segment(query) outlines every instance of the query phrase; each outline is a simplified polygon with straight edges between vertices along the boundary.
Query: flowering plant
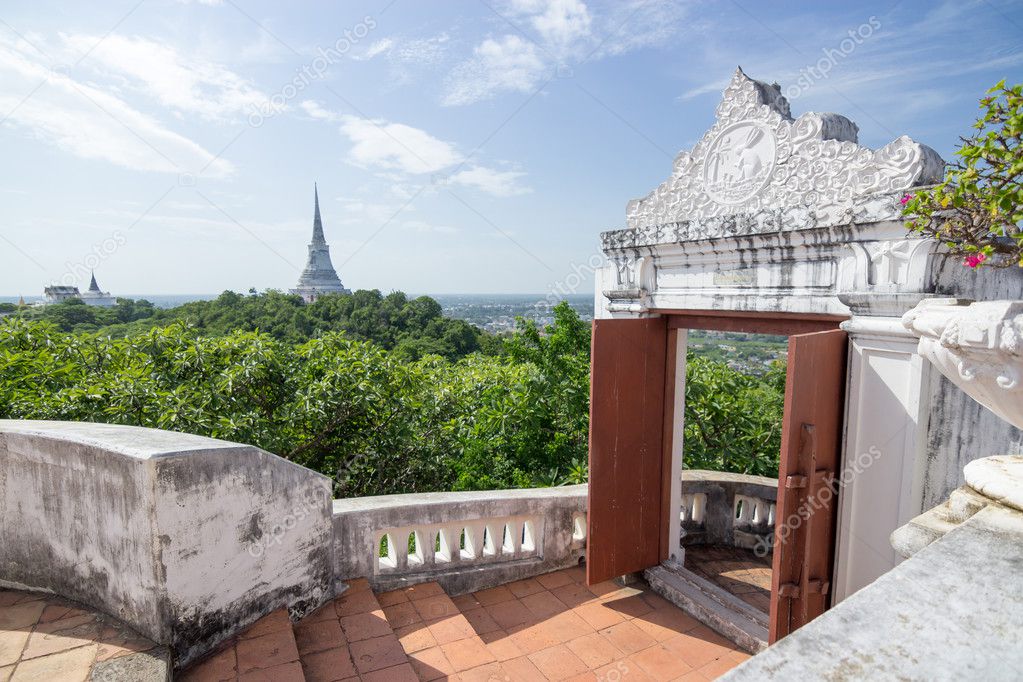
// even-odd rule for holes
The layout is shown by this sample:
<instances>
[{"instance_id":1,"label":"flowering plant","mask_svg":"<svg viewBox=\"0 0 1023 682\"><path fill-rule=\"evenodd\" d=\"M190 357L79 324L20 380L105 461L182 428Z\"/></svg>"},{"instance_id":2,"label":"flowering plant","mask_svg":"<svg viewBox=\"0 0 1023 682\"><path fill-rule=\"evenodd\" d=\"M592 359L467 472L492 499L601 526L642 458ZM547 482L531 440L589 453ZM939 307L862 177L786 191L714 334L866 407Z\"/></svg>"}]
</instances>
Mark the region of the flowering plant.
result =
<instances>
[{"instance_id":1,"label":"flowering plant","mask_svg":"<svg viewBox=\"0 0 1023 682\"><path fill-rule=\"evenodd\" d=\"M964 265L975 269L983 264L999 267L1023 266L1023 151L1020 144L1023 133L1023 84L1006 88L1004 80L989 89L979 103L983 113L974 125L975 132L969 138L962 138L962 145L955 153L959 160L949 165L943 183L902 196L903 214L913 218L906 224L910 230L942 241L956 254L964 256Z\"/></svg>"}]
</instances>

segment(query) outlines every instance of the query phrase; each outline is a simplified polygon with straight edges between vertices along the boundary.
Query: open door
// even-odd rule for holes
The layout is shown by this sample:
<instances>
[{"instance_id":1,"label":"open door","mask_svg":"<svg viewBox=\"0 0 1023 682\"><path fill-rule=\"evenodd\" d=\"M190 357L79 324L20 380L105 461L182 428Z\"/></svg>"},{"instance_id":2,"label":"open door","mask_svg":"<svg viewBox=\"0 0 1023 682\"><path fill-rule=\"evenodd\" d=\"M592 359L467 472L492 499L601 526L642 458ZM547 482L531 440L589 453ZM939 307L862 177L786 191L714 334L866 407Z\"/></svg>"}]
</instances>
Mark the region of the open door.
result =
<instances>
[{"instance_id":1,"label":"open door","mask_svg":"<svg viewBox=\"0 0 1023 682\"><path fill-rule=\"evenodd\" d=\"M667 332L666 318L594 320L592 340L587 555L587 582L593 584L659 564L662 517L662 450Z\"/></svg>"},{"instance_id":2,"label":"open door","mask_svg":"<svg viewBox=\"0 0 1023 682\"><path fill-rule=\"evenodd\" d=\"M837 490L835 482L839 466L846 358L846 333L839 330L789 336L789 346L775 527L769 640L773 643L822 613L827 607L831 577Z\"/></svg>"}]
</instances>

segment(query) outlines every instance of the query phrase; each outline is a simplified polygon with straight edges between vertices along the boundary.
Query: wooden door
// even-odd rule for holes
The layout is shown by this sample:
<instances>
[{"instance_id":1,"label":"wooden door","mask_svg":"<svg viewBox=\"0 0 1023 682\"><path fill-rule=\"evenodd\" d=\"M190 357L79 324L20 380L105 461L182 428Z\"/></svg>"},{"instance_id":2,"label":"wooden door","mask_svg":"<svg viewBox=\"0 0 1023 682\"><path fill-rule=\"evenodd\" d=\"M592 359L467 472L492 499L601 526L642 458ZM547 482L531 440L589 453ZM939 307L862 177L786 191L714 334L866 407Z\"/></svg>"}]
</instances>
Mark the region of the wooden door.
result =
<instances>
[{"instance_id":1,"label":"wooden door","mask_svg":"<svg viewBox=\"0 0 1023 682\"><path fill-rule=\"evenodd\" d=\"M667 329L665 317L643 319L610 319L594 321L592 339L587 556L587 582L593 584L659 564L661 525L668 522L661 514L662 474L662 450Z\"/></svg>"},{"instance_id":2,"label":"wooden door","mask_svg":"<svg viewBox=\"0 0 1023 682\"><path fill-rule=\"evenodd\" d=\"M837 488L835 481L839 467L846 359L846 333L838 330L790 336L788 358L775 529L770 617L770 644L774 642L821 614L827 607L831 577Z\"/></svg>"}]
</instances>

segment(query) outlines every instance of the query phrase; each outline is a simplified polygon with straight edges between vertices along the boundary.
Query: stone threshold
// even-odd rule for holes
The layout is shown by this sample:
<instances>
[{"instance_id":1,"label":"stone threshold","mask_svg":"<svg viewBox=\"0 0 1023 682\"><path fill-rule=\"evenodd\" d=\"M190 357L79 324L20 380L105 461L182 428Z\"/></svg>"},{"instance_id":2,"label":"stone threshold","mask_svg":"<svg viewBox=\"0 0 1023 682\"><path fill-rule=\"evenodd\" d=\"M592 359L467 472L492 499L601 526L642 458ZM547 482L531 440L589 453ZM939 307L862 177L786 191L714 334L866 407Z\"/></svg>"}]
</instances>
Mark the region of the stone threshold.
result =
<instances>
[{"instance_id":1,"label":"stone threshold","mask_svg":"<svg viewBox=\"0 0 1023 682\"><path fill-rule=\"evenodd\" d=\"M646 570L644 575L652 590L712 629L728 638L748 653L757 654L768 646L769 624L766 615L722 588L680 565L666 563Z\"/></svg>"}]
</instances>

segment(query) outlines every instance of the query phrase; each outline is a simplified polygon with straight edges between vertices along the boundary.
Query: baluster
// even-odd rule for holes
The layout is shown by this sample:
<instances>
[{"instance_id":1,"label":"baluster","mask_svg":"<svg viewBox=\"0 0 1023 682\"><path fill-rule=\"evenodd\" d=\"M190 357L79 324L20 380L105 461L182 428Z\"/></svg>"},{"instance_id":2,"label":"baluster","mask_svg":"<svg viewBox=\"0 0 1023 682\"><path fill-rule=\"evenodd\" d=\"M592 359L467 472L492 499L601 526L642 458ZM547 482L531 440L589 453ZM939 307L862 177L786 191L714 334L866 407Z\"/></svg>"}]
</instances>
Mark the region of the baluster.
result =
<instances>
[{"instance_id":1,"label":"baluster","mask_svg":"<svg viewBox=\"0 0 1023 682\"><path fill-rule=\"evenodd\" d=\"M447 528L451 551L451 561L454 563L460 563L462 559L461 537L464 528L461 524L449 526Z\"/></svg>"},{"instance_id":2,"label":"baluster","mask_svg":"<svg viewBox=\"0 0 1023 682\"><path fill-rule=\"evenodd\" d=\"M483 556L483 541L484 525L478 522L465 525L465 549L462 555L464 559L475 561L481 560Z\"/></svg>"},{"instance_id":3,"label":"baluster","mask_svg":"<svg viewBox=\"0 0 1023 682\"><path fill-rule=\"evenodd\" d=\"M524 521L523 526L523 549L531 554L536 554L541 544L540 534L541 530L540 526L535 519L530 518Z\"/></svg>"},{"instance_id":4,"label":"baluster","mask_svg":"<svg viewBox=\"0 0 1023 682\"><path fill-rule=\"evenodd\" d=\"M487 541L484 549L484 553L496 558L502 556L503 552L504 534L504 525L491 521L486 524L487 534Z\"/></svg>"},{"instance_id":5,"label":"baluster","mask_svg":"<svg viewBox=\"0 0 1023 682\"><path fill-rule=\"evenodd\" d=\"M521 537L522 531L520 522L514 519L511 519L506 522L503 545L504 543L504 549L503 554L509 558L516 558L520 555L521 549Z\"/></svg>"},{"instance_id":6,"label":"baluster","mask_svg":"<svg viewBox=\"0 0 1023 682\"><path fill-rule=\"evenodd\" d=\"M416 539L417 551L420 555L425 568L430 568L434 566L436 562L435 553L436 531L435 527L425 527L416 531Z\"/></svg>"},{"instance_id":7,"label":"baluster","mask_svg":"<svg viewBox=\"0 0 1023 682\"><path fill-rule=\"evenodd\" d=\"M737 498L741 504L738 517L738 525L745 527L750 525L753 517L754 509L753 499L746 496L737 496Z\"/></svg>"},{"instance_id":8,"label":"baluster","mask_svg":"<svg viewBox=\"0 0 1023 682\"><path fill-rule=\"evenodd\" d=\"M400 572L404 572L408 570L408 532L395 532L388 535L389 543L393 548L396 569Z\"/></svg>"},{"instance_id":9,"label":"baluster","mask_svg":"<svg viewBox=\"0 0 1023 682\"><path fill-rule=\"evenodd\" d=\"M707 496L705 493L694 494L692 518L701 527L704 523L706 510Z\"/></svg>"}]
</instances>

